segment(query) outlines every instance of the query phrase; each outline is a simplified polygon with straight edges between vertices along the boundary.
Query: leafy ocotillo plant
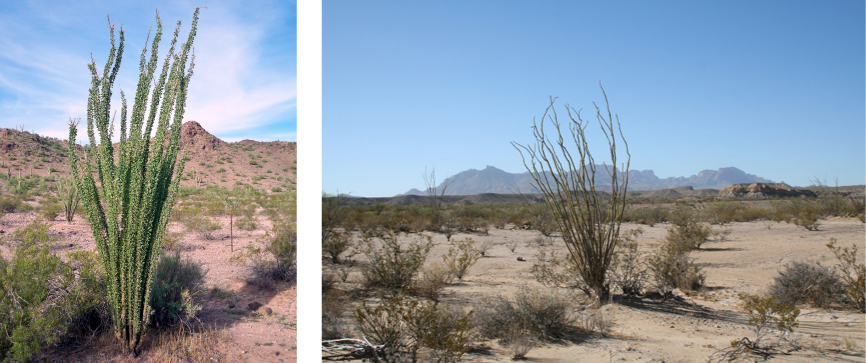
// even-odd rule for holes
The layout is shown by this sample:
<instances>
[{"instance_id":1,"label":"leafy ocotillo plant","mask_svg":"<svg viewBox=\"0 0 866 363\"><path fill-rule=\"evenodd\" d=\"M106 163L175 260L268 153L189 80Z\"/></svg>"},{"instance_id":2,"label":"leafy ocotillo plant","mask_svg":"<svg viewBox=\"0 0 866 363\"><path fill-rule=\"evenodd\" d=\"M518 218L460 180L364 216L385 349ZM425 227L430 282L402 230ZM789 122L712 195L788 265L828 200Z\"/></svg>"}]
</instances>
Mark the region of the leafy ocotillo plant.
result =
<instances>
[{"instance_id":1,"label":"leafy ocotillo plant","mask_svg":"<svg viewBox=\"0 0 866 363\"><path fill-rule=\"evenodd\" d=\"M58 180L57 185L58 194L59 194L62 200L62 205L67 222L70 223L73 221L74 215L78 208L80 203L80 196L72 178L63 178Z\"/></svg>"},{"instance_id":2,"label":"leafy ocotillo plant","mask_svg":"<svg viewBox=\"0 0 866 363\"><path fill-rule=\"evenodd\" d=\"M532 186L541 192L549 206L571 256L570 260L583 280L582 288L601 303L609 296L609 285L606 278L619 239L620 227L626 204L626 194L630 156L627 143L622 133L618 118L611 114L606 94L602 87L607 113L606 117L595 103L596 117L601 129L608 141L612 166L603 165L610 178L610 197L602 197L596 191L596 165L585 132L589 124L581 118L580 112L566 104L565 108L571 121L566 125L577 150L577 155L571 154L554 107L555 98L551 96L550 103L539 122L533 121L534 144L523 145L515 142L511 144L520 152L524 164L533 179ZM619 176L617 168L617 138L623 142L627 159ZM544 129L546 121L552 123L556 133L550 136Z\"/></svg>"},{"instance_id":3,"label":"leafy ocotillo plant","mask_svg":"<svg viewBox=\"0 0 866 363\"><path fill-rule=\"evenodd\" d=\"M184 165L184 157L178 158L181 125L184 113L187 88L193 72L194 57L191 53L199 12L196 8L187 42L182 44L179 52L175 53L175 46L180 28L179 21L160 74L156 74L158 49L162 33L162 25L157 12L157 31L152 42L150 58L146 59L147 47L141 53L139 80L128 128L126 98L121 90L120 136L116 160L112 140L114 125L110 120L110 105L113 83L120 66L124 45L124 33L121 28L119 46L115 48L114 27L110 26L112 48L102 74L98 70L94 61L88 64L92 79L87 108L87 128L89 140L82 166L74 150L78 121L70 121L69 156L73 178L81 197L107 279L110 310L117 335L130 353L137 353L143 332L151 314L148 302L154 269L171 210L175 202ZM158 120L154 139L150 140L155 120ZM97 144L96 131L100 139Z\"/></svg>"}]
</instances>

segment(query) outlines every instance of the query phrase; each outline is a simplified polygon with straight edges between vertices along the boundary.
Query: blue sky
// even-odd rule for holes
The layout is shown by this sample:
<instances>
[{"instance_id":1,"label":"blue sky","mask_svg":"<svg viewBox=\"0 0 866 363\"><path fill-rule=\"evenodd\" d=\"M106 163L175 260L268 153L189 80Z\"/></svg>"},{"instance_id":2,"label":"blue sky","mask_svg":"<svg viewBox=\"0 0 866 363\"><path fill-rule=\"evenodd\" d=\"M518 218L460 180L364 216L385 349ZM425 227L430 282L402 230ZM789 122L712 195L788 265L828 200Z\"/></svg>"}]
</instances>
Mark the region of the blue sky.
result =
<instances>
[{"instance_id":1,"label":"blue sky","mask_svg":"<svg viewBox=\"0 0 866 363\"><path fill-rule=\"evenodd\" d=\"M194 45L196 58L193 78L190 84L184 121L197 120L206 130L227 141L250 139L262 141L297 140L296 103L296 5L294 1L267 1L245 2L205 0L190 0L148 2L114 1L64 2L58 1L8 1L0 3L0 127L23 127L27 130L62 139L68 138L68 117L85 117L90 76L87 67L92 55L100 69L104 66L110 47L106 15L125 31L125 53L115 85L113 107L120 110L119 89L125 90L130 103L137 83L138 61L150 29L156 30L155 10L159 9L164 30L160 51L165 55L178 19L182 24L178 45L186 40L195 7L208 6L201 11Z\"/></svg>"},{"instance_id":2,"label":"blue sky","mask_svg":"<svg viewBox=\"0 0 866 363\"><path fill-rule=\"evenodd\" d=\"M440 180L464 170L494 166L509 172L525 172L521 158L510 142L530 143L532 118L541 116L553 95L561 113L566 102L593 120L592 103L604 101L598 84L602 82L630 147L632 170L653 169L658 177L691 176L705 169L735 166L748 173L802 187L816 177L843 185L866 184L866 115L864 111L864 1L678 1L414 2L392 1L328 1L323 3L323 120L323 191L366 196L390 196L424 186L422 172L434 167ZM588 138L598 162L605 160L606 142L595 125Z\"/></svg>"}]
</instances>

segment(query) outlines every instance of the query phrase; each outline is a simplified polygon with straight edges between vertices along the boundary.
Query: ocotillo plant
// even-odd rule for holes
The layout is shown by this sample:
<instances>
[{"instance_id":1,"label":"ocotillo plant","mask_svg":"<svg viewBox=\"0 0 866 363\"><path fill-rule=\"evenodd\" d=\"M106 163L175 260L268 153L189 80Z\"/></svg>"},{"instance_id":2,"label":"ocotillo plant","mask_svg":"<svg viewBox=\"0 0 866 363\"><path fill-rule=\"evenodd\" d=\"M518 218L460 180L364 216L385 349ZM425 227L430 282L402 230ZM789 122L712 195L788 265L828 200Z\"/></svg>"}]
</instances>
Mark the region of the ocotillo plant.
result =
<instances>
[{"instance_id":1,"label":"ocotillo plant","mask_svg":"<svg viewBox=\"0 0 866 363\"><path fill-rule=\"evenodd\" d=\"M151 310L148 301L154 268L168 219L178 191L180 176L184 167L183 156L178 160L181 123L183 118L188 84L192 75L194 55L190 55L200 9L196 9L188 39L175 55L175 46L180 27L179 21L161 72L155 81L158 48L162 33L162 25L157 12L157 31L152 42L150 58L146 59L147 48L142 51L139 80L128 130L126 99L121 90L120 136L116 162L112 140L114 125L110 120L110 103L113 83L122 58L124 33L121 28L119 48L115 48L114 29L110 26L112 47L102 75L98 72L95 62L88 64L92 78L87 107L87 127L89 144L85 149L84 166L80 167L74 148L78 122L70 121L69 156L73 176L80 194L108 282L110 309L117 336L122 340L126 350L136 355ZM159 117L154 140L150 139L154 121ZM96 139L95 131L99 133L100 143ZM189 70L185 69L190 56Z\"/></svg>"},{"instance_id":2,"label":"ocotillo plant","mask_svg":"<svg viewBox=\"0 0 866 363\"><path fill-rule=\"evenodd\" d=\"M56 182L58 193L62 201L65 217L68 223L71 223L74 217L74 214L79 206L80 202L80 198L77 187L75 185L73 179L61 178Z\"/></svg>"}]
</instances>

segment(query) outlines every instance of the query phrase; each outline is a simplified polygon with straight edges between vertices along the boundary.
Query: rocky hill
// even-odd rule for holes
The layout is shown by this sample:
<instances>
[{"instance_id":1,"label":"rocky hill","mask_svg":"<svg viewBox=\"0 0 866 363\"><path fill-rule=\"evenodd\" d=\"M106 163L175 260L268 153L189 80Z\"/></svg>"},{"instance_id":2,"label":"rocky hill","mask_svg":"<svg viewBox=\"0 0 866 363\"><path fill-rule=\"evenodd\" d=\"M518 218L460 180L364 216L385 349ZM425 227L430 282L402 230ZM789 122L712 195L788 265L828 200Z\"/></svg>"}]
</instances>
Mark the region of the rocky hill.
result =
<instances>
[{"instance_id":1,"label":"rocky hill","mask_svg":"<svg viewBox=\"0 0 866 363\"><path fill-rule=\"evenodd\" d=\"M181 126L181 147L186 153L186 162L181 185L203 187L210 185L217 185L230 188L246 184L271 192L275 191L296 190L297 172L297 142L276 141L266 142L247 140L231 143L223 141L208 132L196 121L188 121ZM68 174L69 169L67 141L14 129L0 128L0 172L9 175L26 177L30 175L57 176ZM86 135L86 131L79 128L79 135ZM77 146L78 153L83 153L83 147Z\"/></svg>"},{"instance_id":2,"label":"rocky hill","mask_svg":"<svg viewBox=\"0 0 866 363\"><path fill-rule=\"evenodd\" d=\"M671 177L663 179L656 176L652 170L629 170L629 191L670 189L689 186L693 189L722 189L733 184L744 183L772 183L772 181L752 174L748 174L735 167L728 167L715 170L704 170L695 175L688 177ZM488 166L482 170L470 169L448 178L436 188L438 190L447 185L445 195L467 195L487 193L509 194L514 193L534 193L539 192L531 186L533 181L528 172L520 173L509 173L492 166ZM603 189L611 184L609 175L603 165L596 165L596 185ZM425 191L413 189L403 195L427 195Z\"/></svg>"}]
</instances>

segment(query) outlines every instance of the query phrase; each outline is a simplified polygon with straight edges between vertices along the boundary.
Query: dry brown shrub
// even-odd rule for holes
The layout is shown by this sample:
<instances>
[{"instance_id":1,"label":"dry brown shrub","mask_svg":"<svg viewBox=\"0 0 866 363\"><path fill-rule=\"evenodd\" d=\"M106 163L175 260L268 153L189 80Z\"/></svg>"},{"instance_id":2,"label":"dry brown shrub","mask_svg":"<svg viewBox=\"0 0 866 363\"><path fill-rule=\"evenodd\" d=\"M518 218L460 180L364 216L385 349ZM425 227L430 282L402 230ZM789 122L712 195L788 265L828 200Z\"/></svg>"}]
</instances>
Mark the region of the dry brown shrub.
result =
<instances>
[{"instance_id":1,"label":"dry brown shrub","mask_svg":"<svg viewBox=\"0 0 866 363\"><path fill-rule=\"evenodd\" d=\"M147 361L156 362L227 362L231 360L224 354L226 350L225 343L230 339L227 335L213 327L206 327L193 331L186 329L177 329L161 334L156 337L150 352L151 358ZM237 357L233 357L231 361L235 361Z\"/></svg>"}]
</instances>

